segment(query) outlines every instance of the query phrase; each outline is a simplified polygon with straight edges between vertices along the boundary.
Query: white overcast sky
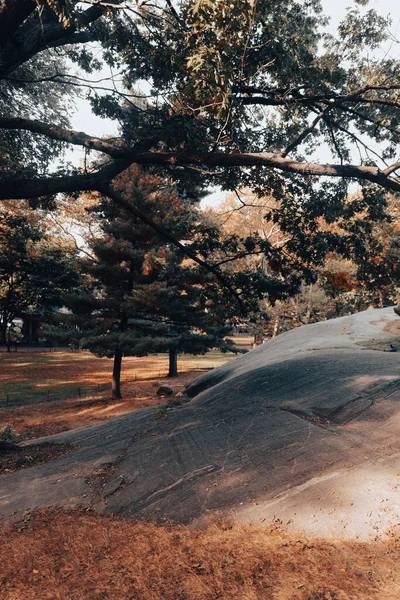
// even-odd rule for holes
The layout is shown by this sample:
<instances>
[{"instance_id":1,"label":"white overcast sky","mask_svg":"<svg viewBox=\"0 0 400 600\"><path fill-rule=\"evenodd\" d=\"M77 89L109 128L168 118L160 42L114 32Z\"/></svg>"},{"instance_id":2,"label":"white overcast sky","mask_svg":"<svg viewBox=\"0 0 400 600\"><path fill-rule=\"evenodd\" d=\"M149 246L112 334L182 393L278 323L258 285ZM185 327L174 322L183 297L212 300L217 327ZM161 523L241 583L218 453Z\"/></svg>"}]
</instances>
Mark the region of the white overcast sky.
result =
<instances>
[{"instance_id":1,"label":"white overcast sky","mask_svg":"<svg viewBox=\"0 0 400 600\"><path fill-rule=\"evenodd\" d=\"M72 128L99 137L116 135L117 132L116 123L110 120L97 117L91 113L89 104L84 101L77 103L77 110L71 120ZM390 30L394 39L390 46L384 48L379 52L388 54L393 58L400 58L400 0L370 0L369 4L363 10L374 8L377 12L383 16L391 15L392 19L392 24ZM329 32L335 33L337 26L343 18L347 7L353 7L357 4L352 0L322 0L324 11L330 18ZM68 160L72 161L76 164L83 161L84 154L84 150L76 147L72 153L68 153ZM216 192L208 197L206 204L212 204L221 199L221 192Z\"/></svg>"}]
</instances>

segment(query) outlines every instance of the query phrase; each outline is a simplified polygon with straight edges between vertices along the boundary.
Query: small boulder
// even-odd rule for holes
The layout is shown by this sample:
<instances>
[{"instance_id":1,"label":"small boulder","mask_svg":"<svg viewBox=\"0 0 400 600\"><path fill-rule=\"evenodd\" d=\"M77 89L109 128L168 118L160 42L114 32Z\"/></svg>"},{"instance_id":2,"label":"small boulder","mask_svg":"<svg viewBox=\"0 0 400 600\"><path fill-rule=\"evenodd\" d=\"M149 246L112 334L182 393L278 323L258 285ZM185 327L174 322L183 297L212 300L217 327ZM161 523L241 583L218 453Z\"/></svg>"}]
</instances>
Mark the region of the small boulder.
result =
<instances>
[{"instance_id":1,"label":"small boulder","mask_svg":"<svg viewBox=\"0 0 400 600\"><path fill-rule=\"evenodd\" d=\"M173 394L174 392L173 388L170 385L166 384L161 384L158 388L156 392L157 395L160 396L169 396Z\"/></svg>"}]
</instances>

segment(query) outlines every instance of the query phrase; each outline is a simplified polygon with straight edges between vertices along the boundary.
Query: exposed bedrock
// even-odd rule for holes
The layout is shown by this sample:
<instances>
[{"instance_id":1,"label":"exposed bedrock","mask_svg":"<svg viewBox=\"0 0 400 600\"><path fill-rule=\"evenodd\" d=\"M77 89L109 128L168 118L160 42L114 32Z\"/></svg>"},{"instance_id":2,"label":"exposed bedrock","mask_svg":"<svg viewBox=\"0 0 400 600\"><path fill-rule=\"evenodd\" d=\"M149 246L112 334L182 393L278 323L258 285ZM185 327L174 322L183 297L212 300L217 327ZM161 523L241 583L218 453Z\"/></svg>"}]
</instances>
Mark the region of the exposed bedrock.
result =
<instances>
[{"instance_id":1,"label":"exposed bedrock","mask_svg":"<svg viewBox=\"0 0 400 600\"><path fill-rule=\"evenodd\" d=\"M102 512L111 512L130 517L200 523L216 511L258 525L278 519L292 527L320 535L366 538L384 534L400 521L399 499L400 473L400 354L367 350L358 344L373 339L385 339L389 325L399 319L391 307L299 328L282 335L239 358L197 379L186 390L192 401L176 408L156 407L139 411L96 425L45 439L76 444L76 451L56 461L0 477L0 517L5 520L21 516L27 510L48 505L90 506Z\"/></svg>"}]
</instances>

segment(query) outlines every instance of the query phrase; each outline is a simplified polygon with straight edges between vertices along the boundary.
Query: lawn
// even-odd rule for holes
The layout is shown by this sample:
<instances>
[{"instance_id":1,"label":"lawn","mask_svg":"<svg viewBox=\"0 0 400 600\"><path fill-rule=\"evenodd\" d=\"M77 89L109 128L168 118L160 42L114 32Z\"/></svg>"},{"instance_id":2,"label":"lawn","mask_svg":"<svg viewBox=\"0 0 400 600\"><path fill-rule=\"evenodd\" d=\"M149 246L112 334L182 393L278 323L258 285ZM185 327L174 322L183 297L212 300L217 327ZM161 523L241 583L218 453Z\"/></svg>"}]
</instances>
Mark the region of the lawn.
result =
<instances>
[{"instance_id":1,"label":"lawn","mask_svg":"<svg viewBox=\"0 0 400 600\"><path fill-rule=\"evenodd\" d=\"M6 404L11 405L84 396L111 388L112 360L105 358L98 358L88 352L67 352L0 353L0 406ZM123 386L132 382L165 378L168 372L168 357L165 353L141 358L131 357L124 358L121 379ZM230 353L225 354L215 351L202 356L185 355L179 356L178 367L181 374L195 371L211 369L233 359L234 355Z\"/></svg>"},{"instance_id":2,"label":"lawn","mask_svg":"<svg viewBox=\"0 0 400 600\"><path fill-rule=\"evenodd\" d=\"M175 393L181 392L188 381L217 366L235 358L231 353L210 352L203 356L184 355L179 357L178 366L180 374L178 378L165 379L168 371L168 355L156 355L142 358L128 357L123 359L122 382L122 400L112 401L110 397L112 359L98 358L87 352L68 352L0 353L0 429L7 424L23 439L30 439L88 425L141 408L166 402L155 394L160 381L165 381L172 386Z\"/></svg>"}]
</instances>

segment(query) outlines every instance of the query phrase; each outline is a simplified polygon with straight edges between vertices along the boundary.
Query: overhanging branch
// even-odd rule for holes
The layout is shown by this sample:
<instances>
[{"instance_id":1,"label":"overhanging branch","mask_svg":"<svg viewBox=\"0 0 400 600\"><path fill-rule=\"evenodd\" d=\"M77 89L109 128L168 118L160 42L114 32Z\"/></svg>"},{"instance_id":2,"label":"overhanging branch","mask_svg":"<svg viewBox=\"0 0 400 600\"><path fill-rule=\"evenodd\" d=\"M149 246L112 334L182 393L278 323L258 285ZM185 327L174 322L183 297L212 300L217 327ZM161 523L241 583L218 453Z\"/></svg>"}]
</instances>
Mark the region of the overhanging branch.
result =
<instances>
[{"instance_id":1,"label":"overhanging branch","mask_svg":"<svg viewBox=\"0 0 400 600\"><path fill-rule=\"evenodd\" d=\"M5 199L24 199L50 195L58 193L69 193L87 190L96 190L100 186L109 182L128 167L131 163L121 160L114 160L109 163L97 171L93 173L56 177L50 177L46 179L26 179L5 181L1 182L0 189L0 200Z\"/></svg>"},{"instance_id":2,"label":"overhanging branch","mask_svg":"<svg viewBox=\"0 0 400 600\"><path fill-rule=\"evenodd\" d=\"M101 17L106 9L99 6L91 6L90 8L80 13L69 27L65 28L62 23L52 22L46 22L42 19L36 18L27 19L16 32L14 37L8 36L9 42L3 46L0 56L0 78L13 72L17 67L45 49L74 44L79 44L97 40L98 34L90 29L90 25ZM2 39L3 29L6 25L5 17L8 13L5 11L4 15L0 14L0 40ZM15 4L18 11L20 4L30 5L28 0L13 0L11 4ZM33 2L32 13L39 3Z\"/></svg>"},{"instance_id":3,"label":"overhanging branch","mask_svg":"<svg viewBox=\"0 0 400 600\"><path fill-rule=\"evenodd\" d=\"M44 135L52 139L92 149L106 154L114 159L126 161L126 166L133 163L150 166L175 167L179 166L198 167L251 167L258 166L301 175L332 177L365 180L375 183L386 189L400 192L400 181L390 177L390 173L381 170L375 166L332 164L324 164L294 160L272 152L250 153L235 153L213 152L204 153L191 152L189 148L183 150L170 152L144 151L136 147L128 147L119 140L109 141L87 135L87 134L28 119L2 117L0 121L0 129L16 130L21 129ZM53 178L24 181L3 182L0 192L0 198L22 198L28 186L44 187L38 194L54 193L58 191L78 191L84 189L97 189L95 182L91 188L91 175L85 175L66 178ZM148 148L156 139L154 139L146 144ZM64 180L67 188L62 189ZM49 187L55 191L47 191Z\"/></svg>"}]
</instances>

